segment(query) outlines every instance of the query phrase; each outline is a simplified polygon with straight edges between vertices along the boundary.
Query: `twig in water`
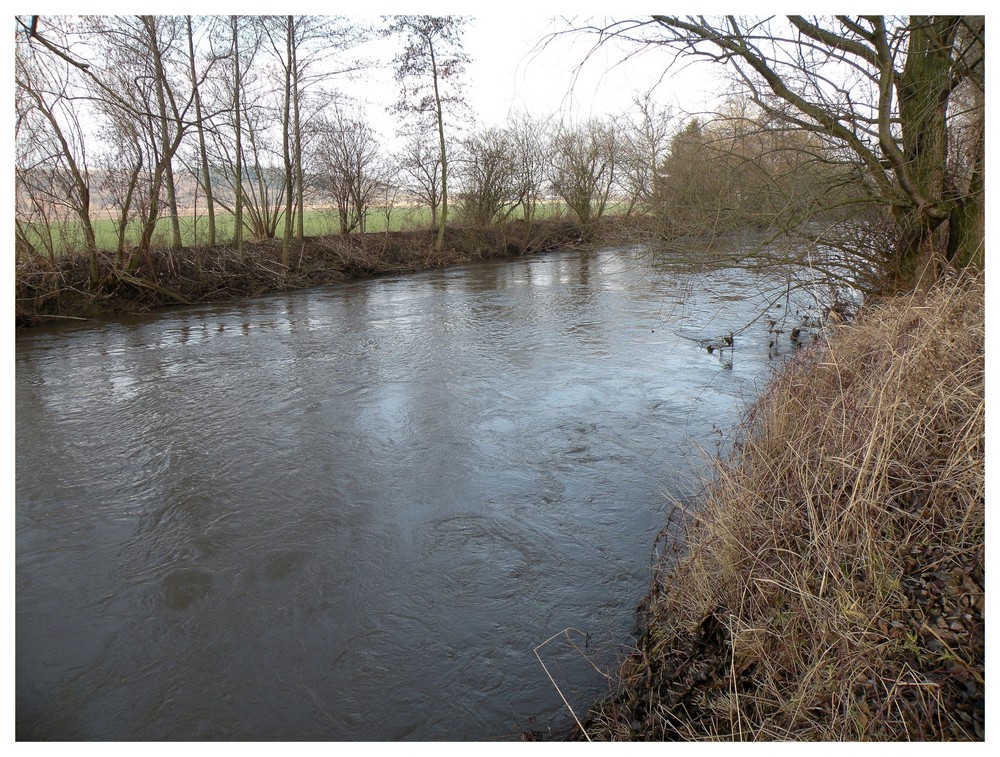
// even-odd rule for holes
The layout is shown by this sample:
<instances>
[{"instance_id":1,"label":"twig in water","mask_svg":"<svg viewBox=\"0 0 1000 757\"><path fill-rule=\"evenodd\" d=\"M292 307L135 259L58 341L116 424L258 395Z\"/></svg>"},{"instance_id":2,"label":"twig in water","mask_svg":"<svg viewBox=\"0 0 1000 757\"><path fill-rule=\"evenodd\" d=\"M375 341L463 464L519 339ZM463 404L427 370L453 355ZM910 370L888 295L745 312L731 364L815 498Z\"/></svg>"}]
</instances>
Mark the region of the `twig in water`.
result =
<instances>
[{"instance_id":1,"label":"twig in water","mask_svg":"<svg viewBox=\"0 0 1000 757\"><path fill-rule=\"evenodd\" d=\"M543 661L538 651L557 637L564 634L569 642L569 631L575 631L582 635L586 635L578 629L569 627L555 634L534 648L534 653L550 681L552 683L560 697L588 742L592 741L586 731L582 724Z\"/></svg>"}]
</instances>

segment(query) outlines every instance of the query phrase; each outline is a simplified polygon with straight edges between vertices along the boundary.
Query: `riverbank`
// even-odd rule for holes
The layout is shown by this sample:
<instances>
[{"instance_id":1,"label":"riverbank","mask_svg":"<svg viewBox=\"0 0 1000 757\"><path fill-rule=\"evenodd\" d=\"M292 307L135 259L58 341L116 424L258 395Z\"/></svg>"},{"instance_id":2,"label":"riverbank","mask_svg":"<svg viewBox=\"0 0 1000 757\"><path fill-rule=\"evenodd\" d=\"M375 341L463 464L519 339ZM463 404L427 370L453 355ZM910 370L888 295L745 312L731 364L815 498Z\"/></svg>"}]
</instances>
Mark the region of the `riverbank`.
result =
<instances>
[{"instance_id":1,"label":"riverbank","mask_svg":"<svg viewBox=\"0 0 1000 757\"><path fill-rule=\"evenodd\" d=\"M173 305L227 300L342 282L365 277L422 270L472 262L612 243L621 229L611 221L584 226L573 221L561 219L483 228L449 228L442 251L433 250L436 231L429 230L313 237L291 246L289 267L281 266L280 241L246 242L240 251L224 245L211 248L157 249L135 254L130 266L111 253L103 252L98 255L97 285L91 285L90 256L85 251L52 259L25 256L17 260L15 286L15 322L19 327L55 319L82 319L146 311Z\"/></svg>"},{"instance_id":2,"label":"riverbank","mask_svg":"<svg viewBox=\"0 0 1000 757\"><path fill-rule=\"evenodd\" d=\"M984 287L982 275L955 277L926 294L909 294L867 309L855 325L833 327L829 341L798 354L776 376L744 417L730 461L718 464L717 476L697 502L677 507L660 543L660 566L640 610L643 629L635 651L621 667L618 691L594 709L581 724L590 740L980 740L984 739L984 562L985 558Z\"/></svg>"}]
</instances>

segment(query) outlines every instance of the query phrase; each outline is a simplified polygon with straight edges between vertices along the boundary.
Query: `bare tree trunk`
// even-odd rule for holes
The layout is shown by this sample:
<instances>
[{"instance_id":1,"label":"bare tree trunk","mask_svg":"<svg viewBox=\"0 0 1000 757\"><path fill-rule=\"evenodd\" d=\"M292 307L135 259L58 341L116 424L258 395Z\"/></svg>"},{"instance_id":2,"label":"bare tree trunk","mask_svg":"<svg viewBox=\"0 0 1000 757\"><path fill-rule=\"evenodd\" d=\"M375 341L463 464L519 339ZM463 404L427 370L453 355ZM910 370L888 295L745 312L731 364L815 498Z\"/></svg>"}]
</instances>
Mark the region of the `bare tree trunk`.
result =
<instances>
[{"instance_id":1,"label":"bare tree trunk","mask_svg":"<svg viewBox=\"0 0 1000 757\"><path fill-rule=\"evenodd\" d=\"M293 45L291 50L292 68L293 138L294 159L295 167L295 186L296 194L295 199L297 211L296 220L296 241L304 242L304 181L302 163L302 139L300 123L299 81L298 58L297 46Z\"/></svg>"},{"instance_id":2,"label":"bare tree trunk","mask_svg":"<svg viewBox=\"0 0 1000 757\"><path fill-rule=\"evenodd\" d=\"M282 143L285 174L285 220L281 251L281 264L287 268L289 264L289 250L292 233L293 193L293 169L290 150L290 115L293 61L292 57L294 28L293 16L289 15L287 19L286 36L286 56L283 112L282 110Z\"/></svg>"},{"instance_id":3,"label":"bare tree trunk","mask_svg":"<svg viewBox=\"0 0 1000 757\"><path fill-rule=\"evenodd\" d=\"M182 248L182 242L181 231L179 221L179 213L176 195L176 188L171 161L167 163L165 170L164 179L166 187L167 197L167 203L170 214L171 234L171 248L176 250Z\"/></svg>"},{"instance_id":4,"label":"bare tree trunk","mask_svg":"<svg viewBox=\"0 0 1000 757\"><path fill-rule=\"evenodd\" d=\"M122 215L118 230L117 253L117 265L120 270L124 264L125 242L129 213L143 164L141 155L131 175L122 209Z\"/></svg>"},{"instance_id":5,"label":"bare tree trunk","mask_svg":"<svg viewBox=\"0 0 1000 757\"><path fill-rule=\"evenodd\" d=\"M98 281L96 236L90 213L90 203L91 197L89 184L83 170L75 159L67 137L62 128L56 115L41 95L30 83L27 76L19 82L51 127L69 171L77 196L73 209L79 220L83 232L85 247L90 256L89 269L90 281L92 285L96 285Z\"/></svg>"},{"instance_id":6,"label":"bare tree trunk","mask_svg":"<svg viewBox=\"0 0 1000 757\"><path fill-rule=\"evenodd\" d=\"M232 16L231 21L233 33L234 77L234 108L235 130L235 195L234 242L238 251L242 252L243 197L242 190L242 172L241 115L240 96L241 80L238 33L238 16Z\"/></svg>"},{"instance_id":7,"label":"bare tree trunk","mask_svg":"<svg viewBox=\"0 0 1000 757\"><path fill-rule=\"evenodd\" d=\"M166 185L167 203L170 215L171 233L171 247L178 250L182 244L174 177L172 167L172 158L173 152L170 148L169 124L165 91L167 85L162 61L155 16L144 16L143 21L147 31L149 48L154 67L156 97L159 114L162 161L164 162L163 179Z\"/></svg>"},{"instance_id":8,"label":"bare tree trunk","mask_svg":"<svg viewBox=\"0 0 1000 757\"><path fill-rule=\"evenodd\" d=\"M443 112L438 83L438 71L432 42L428 41L432 72L438 133L440 146L441 170L441 212L438 221L438 232L435 244L435 250L439 251L442 249L448 212L447 172L447 158L443 122Z\"/></svg>"},{"instance_id":9,"label":"bare tree trunk","mask_svg":"<svg viewBox=\"0 0 1000 757\"><path fill-rule=\"evenodd\" d=\"M216 243L216 228L214 200L211 173L208 159L201 103L200 92L196 68L196 61L193 42L193 34L191 16L186 16L186 20L188 35L191 77L196 117L200 159L201 165L202 186L205 192L208 220L208 236L207 243L209 247L214 247Z\"/></svg>"},{"instance_id":10,"label":"bare tree trunk","mask_svg":"<svg viewBox=\"0 0 1000 757\"><path fill-rule=\"evenodd\" d=\"M928 200L936 205L944 198L948 145L946 125L947 98L942 96L951 86L951 51L958 22L958 17L937 18L913 16L906 60L897 88L904 171L896 171L904 178L903 187L917 207L904 211L903 216L914 227L907 244L900 252L899 271L903 283L910 285L927 285L937 279L935 240L935 231L951 214L942 208L926 208L925 204ZM883 129L883 146L893 138ZM886 148L890 160L895 159L893 148Z\"/></svg>"},{"instance_id":11,"label":"bare tree trunk","mask_svg":"<svg viewBox=\"0 0 1000 757\"><path fill-rule=\"evenodd\" d=\"M958 266L975 266L981 268L985 265L985 196L984 160L985 152L985 129L981 123L977 131L975 151L969 187L956 202L956 206L949 221L949 242L947 254L948 260Z\"/></svg>"},{"instance_id":12,"label":"bare tree trunk","mask_svg":"<svg viewBox=\"0 0 1000 757\"><path fill-rule=\"evenodd\" d=\"M155 166L151 183L147 216L144 222L143 229L137 251L144 252L149 251L159 214L159 190L162 185L163 169L163 163L162 158ZM130 273L138 261L134 256L127 267Z\"/></svg>"}]
</instances>

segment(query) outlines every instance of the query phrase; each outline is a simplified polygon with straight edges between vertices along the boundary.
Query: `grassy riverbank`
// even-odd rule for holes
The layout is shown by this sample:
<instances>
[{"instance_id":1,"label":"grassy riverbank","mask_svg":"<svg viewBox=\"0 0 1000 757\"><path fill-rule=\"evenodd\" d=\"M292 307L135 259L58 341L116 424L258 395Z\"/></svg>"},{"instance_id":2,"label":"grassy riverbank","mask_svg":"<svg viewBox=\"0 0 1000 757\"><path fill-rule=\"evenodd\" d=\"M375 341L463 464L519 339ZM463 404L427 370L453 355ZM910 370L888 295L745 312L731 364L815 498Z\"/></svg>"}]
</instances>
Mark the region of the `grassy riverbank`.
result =
<instances>
[{"instance_id":1,"label":"grassy riverbank","mask_svg":"<svg viewBox=\"0 0 1000 757\"><path fill-rule=\"evenodd\" d=\"M272 240L244 244L241 251L225 245L213 248L153 249L146 253L133 253L131 262L103 252L98 255L97 283L91 283L90 258L86 253L67 254L54 260L43 256L21 256L16 262L15 317L18 325L28 325L53 319L97 317L119 313L145 312L162 306L224 300L335 283L360 277L416 271L481 260L504 258L611 242L617 232L613 222L583 226L567 219L516 223L503 227L448 229L443 250L434 251L435 230L426 230L309 237L302 243L293 243L288 268L280 264L280 241Z\"/></svg>"},{"instance_id":2,"label":"grassy riverbank","mask_svg":"<svg viewBox=\"0 0 1000 757\"><path fill-rule=\"evenodd\" d=\"M644 630L635 652L621 668L621 688L582 723L590 739L777 740L981 740L984 735L984 475L984 278L968 276L947 281L928 294L911 294L870 307L855 325L833 327L829 342L800 353L774 379L746 415L731 456L698 501L678 511L664 543L662 566L642 607Z\"/></svg>"}]
</instances>

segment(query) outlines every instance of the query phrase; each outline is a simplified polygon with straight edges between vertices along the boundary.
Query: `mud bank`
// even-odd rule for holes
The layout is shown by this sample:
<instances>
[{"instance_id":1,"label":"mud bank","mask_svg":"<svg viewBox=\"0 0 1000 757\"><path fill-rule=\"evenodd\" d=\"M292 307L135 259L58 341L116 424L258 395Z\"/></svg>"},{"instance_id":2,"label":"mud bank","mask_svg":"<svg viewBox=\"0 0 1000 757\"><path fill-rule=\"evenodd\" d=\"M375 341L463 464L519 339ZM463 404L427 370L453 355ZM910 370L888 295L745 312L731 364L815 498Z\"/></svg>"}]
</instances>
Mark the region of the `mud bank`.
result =
<instances>
[{"instance_id":1,"label":"mud bank","mask_svg":"<svg viewBox=\"0 0 1000 757\"><path fill-rule=\"evenodd\" d=\"M92 281L90 255L82 252L55 259L22 255L16 263L15 317L18 327L53 319L86 319L125 313L143 312L167 306L250 297L268 293L332 284L357 278L423 270L451 265L609 243L615 237L614 224L581 225L572 221L560 220L528 223L516 222L504 228L455 228L448 231L443 250L434 251L434 230L313 237L291 245L288 267L281 265L281 243L277 240L244 243L241 250L225 246L174 250L158 249L121 256L107 251L98 254L96 280Z\"/></svg>"}]
</instances>

